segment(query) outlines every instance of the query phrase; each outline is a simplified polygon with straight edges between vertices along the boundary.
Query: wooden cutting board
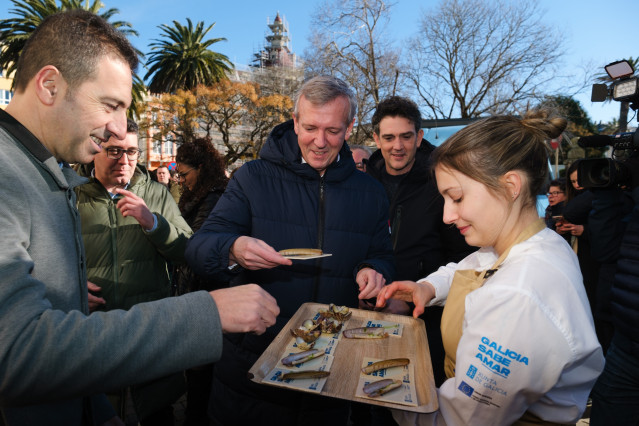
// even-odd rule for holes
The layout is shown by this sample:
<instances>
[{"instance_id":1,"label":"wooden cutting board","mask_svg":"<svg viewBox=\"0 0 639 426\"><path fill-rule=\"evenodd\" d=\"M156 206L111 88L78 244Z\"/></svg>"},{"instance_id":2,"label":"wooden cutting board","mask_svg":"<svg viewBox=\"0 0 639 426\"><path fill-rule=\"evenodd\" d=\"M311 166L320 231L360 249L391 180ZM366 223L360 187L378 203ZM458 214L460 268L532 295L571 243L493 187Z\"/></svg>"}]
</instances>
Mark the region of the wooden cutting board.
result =
<instances>
[{"instance_id":1,"label":"wooden cutting board","mask_svg":"<svg viewBox=\"0 0 639 426\"><path fill-rule=\"evenodd\" d=\"M342 336L334 352L334 359L330 369L330 374L320 394L322 395L409 411L424 413L434 412L438 409L438 405L426 332L423 321L412 317L351 308L352 315L343 328L363 327L369 320L399 323L403 325L402 336L379 339L347 339ZM414 370L414 383L417 393L417 407L357 397L356 393L362 365L364 358L384 359L399 358L409 358ZM326 309L328 305L313 303L304 303L249 371L249 377L253 382L278 386L272 382L262 382L285 354L287 348L293 338L289 330L300 327L304 320L314 318L320 308Z\"/></svg>"}]
</instances>

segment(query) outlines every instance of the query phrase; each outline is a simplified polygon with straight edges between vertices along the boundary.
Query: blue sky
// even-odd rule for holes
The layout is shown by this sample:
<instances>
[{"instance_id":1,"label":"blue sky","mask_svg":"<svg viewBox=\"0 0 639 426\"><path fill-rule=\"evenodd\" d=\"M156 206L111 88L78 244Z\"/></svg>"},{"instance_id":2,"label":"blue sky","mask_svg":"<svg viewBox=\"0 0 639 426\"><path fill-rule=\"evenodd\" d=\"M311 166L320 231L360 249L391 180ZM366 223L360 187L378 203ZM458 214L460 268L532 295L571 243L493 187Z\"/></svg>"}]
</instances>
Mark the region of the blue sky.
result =
<instances>
[{"instance_id":1,"label":"blue sky","mask_svg":"<svg viewBox=\"0 0 639 426\"><path fill-rule=\"evenodd\" d=\"M215 44L215 50L227 55L235 64L246 65L251 62L252 56L264 43L264 37L267 33L267 17L273 20L277 12L287 19L292 40L292 50L300 56L307 47L310 22L321 0L164 0L102 0L106 7L118 8L121 13L114 18L131 22L140 35L132 40L133 44L145 53L149 51L148 44L160 35L159 24L171 24L174 19L184 24L188 16L193 22L204 21L206 25L216 22L208 37L225 37L228 41ZM636 29L639 24L639 0L539 0L540 8L546 11L544 18L547 24L559 28L565 39L566 58L565 60L566 74L589 65L602 69L606 64L628 56L639 57L639 41L636 37ZM421 12L437 5L438 0L398 0L392 11L389 33L392 40L399 43L416 33ZM603 104L590 102L590 89L576 96L594 121L606 121L618 116L618 102ZM3 0L0 9L0 20L9 17L9 0ZM636 118L631 124L636 125Z\"/></svg>"}]
</instances>

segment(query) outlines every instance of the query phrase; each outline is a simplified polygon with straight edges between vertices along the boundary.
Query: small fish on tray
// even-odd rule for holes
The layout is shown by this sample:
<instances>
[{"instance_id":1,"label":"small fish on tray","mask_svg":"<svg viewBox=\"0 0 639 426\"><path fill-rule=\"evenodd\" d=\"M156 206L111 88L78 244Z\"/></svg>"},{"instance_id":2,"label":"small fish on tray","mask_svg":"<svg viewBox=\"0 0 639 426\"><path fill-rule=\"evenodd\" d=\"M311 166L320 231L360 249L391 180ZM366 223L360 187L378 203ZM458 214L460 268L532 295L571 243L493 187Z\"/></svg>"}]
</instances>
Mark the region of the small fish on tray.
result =
<instances>
[{"instance_id":1,"label":"small fish on tray","mask_svg":"<svg viewBox=\"0 0 639 426\"><path fill-rule=\"evenodd\" d=\"M389 335L384 327L361 327L359 328L348 329L343 331L343 337L351 339L374 339L387 338Z\"/></svg>"},{"instance_id":2,"label":"small fish on tray","mask_svg":"<svg viewBox=\"0 0 639 426\"><path fill-rule=\"evenodd\" d=\"M408 358L394 358L396 359L391 359L375 362L361 369L363 373L368 375L380 370L396 367L409 365L410 361Z\"/></svg>"},{"instance_id":3,"label":"small fish on tray","mask_svg":"<svg viewBox=\"0 0 639 426\"><path fill-rule=\"evenodd\" d=\"M369 383L363 387L364 393L369 397L377 397L398 388L402 385L402 380L387 379L383 379L373 382Z\"/></svg>"},{"instance_id":4,"label":"small fish on tray","mask_svg":"<svg viewBox=\"0 0 639 426\"><path fill-rule=\"evenodd\" d=\"M293 354L286 357L281 360L282 364L288 366L293 366L298 365L316 358L321 356L325 354L325 349L312 349L306 351Z\"/></svg>"},{"instance_id":5,"label":"small fish on tray","mask_svg":"<svg viewBox=\"0 0 639 426\"><path fill-rule=\"evenodd\" d=\"M279 253L283 256L289 259L298 260L302 260L319 258L324 257L330 256L333 254L323 253L322 249L298 248L294 248L292 249L288 249L280 250Z\"/></svg>"},{"instance_id":6,"label":"small fish on tray","mask_svg":"<svg viewBox=\"0 0 639 426\"><path fill-rule=\"evenodd\" d=\"M327 377L331 374L329 371L313 370L301 370L303 371L289 372L281 375L279 380L298 379L321 378Z\"/></svg>"}]
</instances>

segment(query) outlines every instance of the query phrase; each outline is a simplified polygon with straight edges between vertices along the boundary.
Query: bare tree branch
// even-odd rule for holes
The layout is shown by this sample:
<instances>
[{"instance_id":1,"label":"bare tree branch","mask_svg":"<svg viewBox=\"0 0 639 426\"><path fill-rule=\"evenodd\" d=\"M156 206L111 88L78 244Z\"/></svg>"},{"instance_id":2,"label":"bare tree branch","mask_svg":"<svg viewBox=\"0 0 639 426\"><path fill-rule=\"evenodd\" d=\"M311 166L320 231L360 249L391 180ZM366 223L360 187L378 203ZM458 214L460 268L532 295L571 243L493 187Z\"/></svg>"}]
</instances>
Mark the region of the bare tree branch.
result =
<instances>
[{"instance_id":1,"label":"bare tree branch","mask_svg":"<svg viewBox=\"0 0 639 426\"><path fill-rule=\"evenodd\" d=\"M530 99L541 99L548 84L556 75L556 67L561 56L561 38L556 30L544 24L541 13L534 0L523 0L519 2L507 2L503 0L442 0L437 9L429 13L424 13L421 20L421 34L411 41L412 53L408 66L408 78L413 83L422 102L435 117L450 118L454 115L466 118L490 114L511 112Z\"/></svg>"},{"instance_id":2,"label":"bare tree branch","mask_svg":"<svg viewBox=\"0 0 639 426\"><path fill-rule=\"evenodd\" d=\"M370 126L366 126L375 107L380 100L395 93L404 75L398 68L400 52L394 48L386 30L393 4L382 0L330 0L319 6L312 25L314 29L310 38L310 46L304 54L307 75L329 74L336 76L347 82L354 90L358 99L357 125L350 140L355 144L371 138Z\"/></svg>"}]
</instances>

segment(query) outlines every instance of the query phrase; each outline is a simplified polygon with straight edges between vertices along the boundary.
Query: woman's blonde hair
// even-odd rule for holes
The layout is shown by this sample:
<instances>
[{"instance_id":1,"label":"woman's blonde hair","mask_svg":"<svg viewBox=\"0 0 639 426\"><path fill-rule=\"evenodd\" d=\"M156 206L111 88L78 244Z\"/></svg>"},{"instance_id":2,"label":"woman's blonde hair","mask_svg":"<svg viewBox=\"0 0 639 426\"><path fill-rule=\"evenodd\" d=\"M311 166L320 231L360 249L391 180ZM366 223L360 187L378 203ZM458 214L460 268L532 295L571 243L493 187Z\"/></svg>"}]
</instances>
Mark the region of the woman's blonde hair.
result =
<instances>
[{"instance_id":1,"label":"woman's blonde hair","mask_svg":"<svg viewBox=\"0 0 639 426\"><path fill-rule=\"evenodd\" d=\"M524 206L536 206L536 193L541 191L548 179L548 158L549 150L546 140L558 137L566 127L566 119L559 117L551 117L548 110L532 110L525 113L523 118L511 116L493 116L471 124L456 133L432 153L433 167L438 166L457 171L485 185L496 193L505 195L505 189L500 179L508 172L518 170L526 175L527 188L522 187L520 197L524 197Z\"/></svg>"}]
</instances>

